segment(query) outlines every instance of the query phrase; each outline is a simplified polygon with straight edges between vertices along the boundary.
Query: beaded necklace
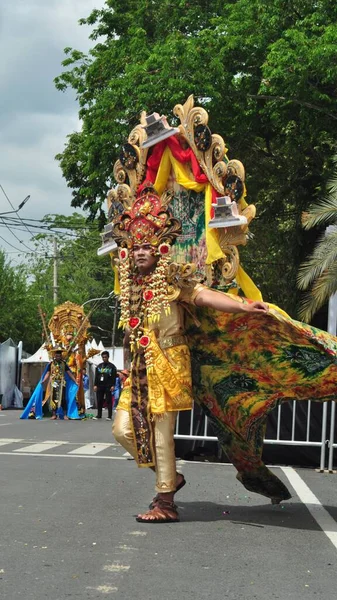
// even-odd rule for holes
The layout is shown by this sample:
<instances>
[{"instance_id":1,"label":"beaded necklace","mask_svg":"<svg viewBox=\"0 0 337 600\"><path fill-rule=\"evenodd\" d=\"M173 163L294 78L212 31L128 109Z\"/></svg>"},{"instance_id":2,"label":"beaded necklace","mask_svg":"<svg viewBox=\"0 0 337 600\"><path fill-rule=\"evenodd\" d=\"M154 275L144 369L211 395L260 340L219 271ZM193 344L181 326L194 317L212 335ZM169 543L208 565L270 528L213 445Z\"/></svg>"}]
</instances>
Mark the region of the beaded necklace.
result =
<instances>
[{"instance_id":1,"label":"beaded necklace","mask_svg":"<svg viewBox=\"0 0 337 600\"><path fill-rule=\"evenodd\" d=\"M124 328L128 327L130 330L130 348L133 353L137 347L149 348L150 340L147 331L148 327L153 324L159 322L162 311L167 315L170 313L170 304L168 298L168 286L166 274L169 262L168 252L160 253L158 262L154 271L146 275L142 275L136 272L131 273L131 265L128 251L124 248L119 250L119 269L121 292L121 311L120 326ZM149 349L146 355L149 360L151 353Z\"/></svg>"}]
</instances>

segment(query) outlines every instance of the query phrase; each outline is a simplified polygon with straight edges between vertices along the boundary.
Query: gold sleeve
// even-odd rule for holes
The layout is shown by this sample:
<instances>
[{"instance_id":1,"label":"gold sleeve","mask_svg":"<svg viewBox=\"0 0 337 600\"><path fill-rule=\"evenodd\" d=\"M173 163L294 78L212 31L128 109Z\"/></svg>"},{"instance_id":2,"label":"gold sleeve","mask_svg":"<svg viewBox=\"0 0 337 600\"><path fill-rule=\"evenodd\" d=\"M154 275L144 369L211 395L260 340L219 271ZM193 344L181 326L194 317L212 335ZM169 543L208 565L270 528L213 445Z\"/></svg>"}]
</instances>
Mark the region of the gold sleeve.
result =
<instances>
[{"instance_id":1,"label":"gold sleeve","mask_svg":"<svg viewBox=\"0 0 337 600\"><path fill-rule=\"evenodd\" d=\"M192 287L186 287L182 288L179 297L179 301L184 302L191 304L195 304L195 300L198 295L202 290L207 289L207 287L200 283L198 283Z\"/></svg>"}]
</instances>

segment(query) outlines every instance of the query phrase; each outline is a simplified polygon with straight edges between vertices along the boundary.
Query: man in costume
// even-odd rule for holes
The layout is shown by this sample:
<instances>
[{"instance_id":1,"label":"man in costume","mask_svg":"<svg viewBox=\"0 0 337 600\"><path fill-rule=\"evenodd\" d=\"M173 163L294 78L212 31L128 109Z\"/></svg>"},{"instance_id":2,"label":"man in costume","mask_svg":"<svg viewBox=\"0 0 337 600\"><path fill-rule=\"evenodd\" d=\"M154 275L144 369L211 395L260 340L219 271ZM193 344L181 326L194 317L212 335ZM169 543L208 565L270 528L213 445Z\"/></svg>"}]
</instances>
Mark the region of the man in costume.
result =
<instances>
[{"instance_id":1,"label":"man in costume","mask_svg":"<svg viewBox=\"0 0 337 600\"><path fill-rule=\"evenodd\" d=\"M40 381L20 418L23 419L32 418L32 414L37 420L42 418L42 410L44 385L47 381L47 386L45 398L45 402L48 402L52 414L51 419L78 419L79 417L76 401L76 395L78 390L78 386L75 378L66 362L62 357L63 348L57 347L48 352L54 354L53 361L48 363L43 373Z\"/></svg>"},{"instance_id":2,"label":"man in costume","mask_svg":"<svg viewBox=\"0 0 337 600\"><path fill-rule=\"evenodd\" d=\"M135 459L140 467L151 467L156 473L156 495L148 512L138 515L137 520L141 522L171 522L180 520L174 500L174 493L186 483L182 474L177 474L173 436L177 411L191 409L193 400L190 356L185 328L186 309L190 306L209 307L218 311L230 313L264 313L268 311L267 305L262 302L247 302L207 288L199 282L192 264L179 265L170 262L169 256L170 246L180 231L180 224L167 209L168 198L160 199L152 189L144 191L131 208L118 217L114 227L115 238L119 248L119 271L121 290L121 325L126 328L126 345L130 347L132 355L131 375L125 384L117 409L113 430L114 436Z\"/></svg>"},{"instance_id":3,"label":"man in costume","mask_svg":"<svg viewBox=\"0 0 337 600\"><path fill-rule=\"evenodd\" d=\"M100 352L92 348L86 351L86 345L90 338L88 331L90 327L89 314L85 314L83 306L67 301L54 308L53 314L48 324L51 335L56 344L60 345L64 350L64 355L67 359L67 363L75 378L78 387L76 400L79 414L82 418L86 411L83 385L82 372L83 368L86 364L87 359Z\"/></svg>"},{"instance_id":4,"label":"man in costume","mask_svg":"<svg viewBox=\"0 0 337 600\"><path fill-rule=\"evenodd\" d=\"M108 215L110 222L105 228L100 253L111 253L119 245L119 270L121 285L122 325L127 328L131 348L134 352L131 375L124 388L117 413L116 435L129 443L128 452L136 452L139 464L155 466L159 483L163 478L159 467L170 459L160 459L160 424L177 410L189 409L192 395L188 350L191 354L193 397L210 419L225 453L238 471L237 478L249 490L263 495L278 503L291 497L289 490L262 462L262 450L268 414L284 401L324 401L337 400L337 339L327 333L292 319L278 307L269 304L269 310L247 310L228 312L228 307L214 303L207 290L194 295L200 284L195 276L196 265L211 288L232 291L226 297L245 306L252 301L239 298L238 293L262 303L262 294L240 264L238 246L248 242L248 227L255 215L255 207L246 203L245 170L240 160L229 159L223 138L209 129L207 110L194 106L194 99L191 95L183 105L177 104L172 111L181 124L171 128L164 116L141 114L140 123L133 128L114 166L114 175L119 185L108 193ZM158 252L160 258L150 275L140 275L144 259L135 264L133 248L146 242ZM173 259L182 264L169 264L167 243L161 246L159 231L165 232L165 240L172 243L180 226L166 211L168 203L172 212L182 223L182 232L175 245ZM140 202L139 193L149 181L162 196L163 207L155 194ZM176 480L166 491L180 489L185 481L178 474ZM165 514L158 515L159 506L156 515L140 516L145 520L165 520ZM174 315L181 314L184 309L185 324ZM169 495L159 498L162 503L171 499ZM178 517L172 506L171 517ZM165 193L172 196L166 202ZM159 484L158 493L164 492Z\"/></svg>"},{"instance_id":5,"label":"man in costume","mask_svg":"<svg viewBox=\"0 0 337 600\"><path fill-rule=\"evenodd\" d=\"M63 414L63 419L68 420L67 411L67 404L65 391L66 383L66 375L77 385L76 379L67 363L62 359L62 349L58 348L54 350L54 359L48 364L44 378L42 379L42 383L46 383L50 378L50 393L49 404L52 414L51 419L55 420Z\"/></svg>"}]
</instances>

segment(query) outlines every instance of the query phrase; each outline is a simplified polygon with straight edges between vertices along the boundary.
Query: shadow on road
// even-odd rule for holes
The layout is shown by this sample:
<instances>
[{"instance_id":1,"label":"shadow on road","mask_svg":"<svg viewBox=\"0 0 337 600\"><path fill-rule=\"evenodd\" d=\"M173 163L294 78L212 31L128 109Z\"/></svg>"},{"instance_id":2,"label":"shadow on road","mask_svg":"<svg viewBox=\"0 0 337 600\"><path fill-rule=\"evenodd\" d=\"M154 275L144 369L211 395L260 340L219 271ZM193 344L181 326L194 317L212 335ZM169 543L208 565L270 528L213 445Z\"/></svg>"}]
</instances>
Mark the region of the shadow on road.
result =
<instances>
[{"instance_id":1,"label":"shadow on road","mask_svg":"<svg viewBox=\"0 0 337 600\"><path fill-rule=\"evenodd\" d=\"M235 524L261 528L272 526L301 530L321 530L304 504L296 502L285 502L278 505L265 504L256 506L243 506L203 502L178 503L180 517L182 522L199 522L228 521ZM337 529L337 507L326 506L325 508L336 521L336 531Z\"/></svg>"}]
</instances>

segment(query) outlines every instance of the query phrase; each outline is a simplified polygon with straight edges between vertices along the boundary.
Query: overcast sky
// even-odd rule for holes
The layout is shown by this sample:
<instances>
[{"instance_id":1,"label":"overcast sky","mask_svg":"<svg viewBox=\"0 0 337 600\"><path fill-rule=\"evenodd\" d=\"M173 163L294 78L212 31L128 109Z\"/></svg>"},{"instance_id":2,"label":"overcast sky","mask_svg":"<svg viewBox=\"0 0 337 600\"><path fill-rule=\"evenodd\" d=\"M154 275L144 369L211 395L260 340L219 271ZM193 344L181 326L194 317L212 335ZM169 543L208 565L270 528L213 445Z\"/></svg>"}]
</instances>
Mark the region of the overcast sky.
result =
<instances>
[{"instance_id":1,"label":"overcast sky","mask_svg":"<svg viewBox=\"0 0 337 600\"><path fill-rule=\"evenodd\" d=\"M105 0L3 0L0 4L0 73L1 77L0 114L0 183L15 208L30 193L30 199L19 213L22 218L39 218L49 213L71 214L74 210L71 206L71 190L67 188L57 161L53 157L63 150L67 135L80 127L78 119L78 107L73 92L60 93L56 89L52 80L62 72L63 48L69 46L86 52L93 44L89 39L91 28L78 25L78 19L88 16L93 8L102 8ZM7 242L18 248L25 249L6 228L0 225L0 248L5 249L14 265L21 258ZM12 209L0 188L0 213ZM27 243L30 234L16 231L17 237Z\"/></svg>"}]
</instances>

